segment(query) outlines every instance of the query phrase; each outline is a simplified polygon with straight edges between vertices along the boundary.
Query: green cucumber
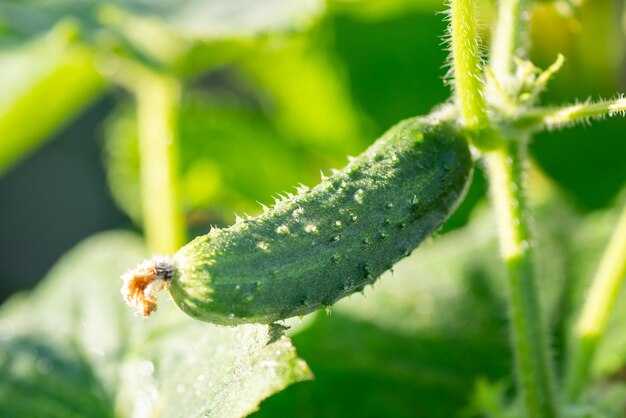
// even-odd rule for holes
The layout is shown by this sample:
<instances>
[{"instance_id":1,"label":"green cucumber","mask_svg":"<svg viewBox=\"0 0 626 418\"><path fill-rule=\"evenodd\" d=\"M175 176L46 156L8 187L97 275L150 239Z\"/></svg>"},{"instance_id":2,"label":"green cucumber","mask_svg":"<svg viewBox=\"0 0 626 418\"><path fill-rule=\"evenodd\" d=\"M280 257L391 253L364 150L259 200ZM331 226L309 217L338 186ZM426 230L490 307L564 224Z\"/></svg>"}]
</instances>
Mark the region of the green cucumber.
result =
<instances>
[{"instance_id":1,"label":"green cucumber","mask_svg":"<svg viewBox=\"0 0 626 418\"><path fill-rule=\"evenodd\" d=\"M459 204L471 179L473 163L467 141L452 121L433 115L404 120L392 128L366 151L312 189L301 187L296 194L284 198L258 217L241 220L226 229L214 229L208 234L195 239L179 250L171 260L161 259L140 266L144 278L147 265L157 277L166 281L173 299L179 308L194 318L218 324L268 323L294 316L307 314L319 308L329 306L345 296L361 291L438 229Z\"/></svg>"}]
</instances>

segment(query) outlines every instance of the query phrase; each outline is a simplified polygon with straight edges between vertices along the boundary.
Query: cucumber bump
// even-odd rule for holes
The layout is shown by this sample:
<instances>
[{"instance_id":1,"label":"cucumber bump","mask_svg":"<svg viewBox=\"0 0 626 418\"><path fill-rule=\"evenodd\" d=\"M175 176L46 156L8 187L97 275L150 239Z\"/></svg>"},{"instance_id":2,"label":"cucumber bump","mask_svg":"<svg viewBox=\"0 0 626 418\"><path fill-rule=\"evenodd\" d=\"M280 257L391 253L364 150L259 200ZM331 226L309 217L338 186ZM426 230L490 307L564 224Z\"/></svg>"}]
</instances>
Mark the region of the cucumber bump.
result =
<instances>
[{"instance_id":1,"label":"cucumber bump","mask_svg":"<svg viewBox=\"0 0 626 418\"><path fill-rule=\"evenodd\" d=\"M300 187L297 194L285 197L258 217L241 220L226 229L213 229L209 234L198 237L182 248L171 259L159 258L144 263L124 276L123 294L127 301L146 315L156 308L154 291L167 286L175 303L191 317L218 324L267 323L294 316L307 314L319 308L329 306L341 298L362 290L439 228L460 202L471 179L473 163L466 139L451 120L435 115L404 120L393 127L364 152L313 188Z\"/></svg>"}]
</instances>

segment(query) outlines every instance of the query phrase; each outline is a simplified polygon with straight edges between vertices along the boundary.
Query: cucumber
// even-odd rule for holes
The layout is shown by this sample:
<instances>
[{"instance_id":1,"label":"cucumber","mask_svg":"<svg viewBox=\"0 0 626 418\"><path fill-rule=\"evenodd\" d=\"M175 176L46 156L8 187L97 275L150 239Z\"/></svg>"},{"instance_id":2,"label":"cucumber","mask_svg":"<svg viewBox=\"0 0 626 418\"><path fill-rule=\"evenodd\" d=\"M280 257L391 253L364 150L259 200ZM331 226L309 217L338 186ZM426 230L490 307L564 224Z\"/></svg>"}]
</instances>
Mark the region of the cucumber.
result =
<instances>
[{"instance_id":1,"label":"cucumber","mask_svg":"<svg viewBox=\"0 0 626 418\"><path fill-rule=\"evenodd\" d=\"M363 153L312 189L301 186L296 194L285 197L258 217L242 220L225 229L213 229L209 234L196 238L177 252L171 260L160 259L148 265L156 275L166 281L173 299L180 309L196 319L224 325L247 323L268 323L294 316L307 314L321 307L328 307L343 297L361 291L438 229L457 206L465 193L473 171L473 163L466 139L453 122L433 115L404 120L393 127ZM146 267L145 263L140 269L144 278Z\"/></svg>"}]
</instances>

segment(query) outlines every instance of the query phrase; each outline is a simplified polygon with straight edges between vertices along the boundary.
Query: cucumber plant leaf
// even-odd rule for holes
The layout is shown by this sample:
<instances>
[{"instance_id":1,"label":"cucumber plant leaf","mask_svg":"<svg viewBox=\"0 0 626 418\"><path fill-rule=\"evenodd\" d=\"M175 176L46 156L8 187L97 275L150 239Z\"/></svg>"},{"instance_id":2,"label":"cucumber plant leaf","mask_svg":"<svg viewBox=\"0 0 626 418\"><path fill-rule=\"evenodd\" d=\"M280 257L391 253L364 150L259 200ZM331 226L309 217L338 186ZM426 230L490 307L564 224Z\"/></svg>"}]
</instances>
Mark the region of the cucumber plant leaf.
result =
<instances>
[{"instance_id":1,"label":"cucumber plant leaf","mask_svg":"<svg viewBox=\"0 0 626 418\"><path fill-rule=\"evenodd\" d=\"M433 12L441 10L442 2L439 0L422 0L418 1L410 0L333 0L329 1L330 11L340 14L348 14L365 20L372 21L383 20L414 11L420 11Z\"/></svg>"},{"instance_id":2,"label":"cucumber plant leaf","mask_svg":"<svg viewBox=\"0 0 626 418\"><path fill-rule=\"evenodd\" d=\"M296 355L290 341L277 328L269 326L247 326L235 328L215 327L190 319L166 302L155 321L144 321L130 314L119 297L119 273L148 254L139 238L129 233L109 232L88 239L66 255L32 294L18 296L8 301L0 311L0 338L3 343L0 352L0 415L7 417L45 416L52 417L142 417L149 416L172 417L241 417L255 410L260 401L290 384L311 377L309 369Z\"/></svg>"},{"instance_id":3,"label":"cucumber plant leaf","mask_svg":"<svg viewBox=\"0 0 626 418\"><path fill-rule=\"evenodd\" d=\"M239 61L236 70L245 79L244 86L252 83L256 94L272 112L272 116L278 126L286 135L315 149L321 149L325 153L342 158L360 152L366 144L362 140L370 137L361 132L361 126L364 118L358 111L348 87L348 80L343 71L341 59L332 52L332 44L322 23L304 34L281 37L280 47L253 49Z\"/></svg>"},{"instance_id":4,"label":"cucumber plant leaf","mask_svg":"<svg viewBox=\"0 0 626 418\"><path fill-rule=\"evenodd\" d=\"M249 0L221 1L161 1L121 0L105 3L92 0L79 2L34 0L30 1L0 0L0 43L8 52L0 52L0 86L5 93L0 101L0 133L9 139L0 145L0 172L46 138L98 95L105 85L101 72L111 76L119 64L115 55L119 54L161 69L165 68L180 76L194 75L241 57L255 43L242 40L276 32L288 32L307 27L325 8L322 0L274 0L259 2ZM29 123L28 119L34 112L40 119L37 124Z\"/></svg>"},{"instance_id":5,"label":"cucumber plant leaf","mask_svg":"<svg viewBox=\"0 0 626 418\"><path fill-rule=\"evenodd\" d=\"M3 138L0 144L0 174L43 140L47 138L70 118L100 95L104 87L104 81L94 68L92 61L92 52L86 47L76 42L76 28L70 22L60 24L48 33L33 39L20 47L6 48L0 51L0 129L0 134ZM36 115L37 121L33 124L33 115Z\"/></svg>"},{"instance_id":6,"label":"cucumber plant leaf","mask_svg":"<svg viewBox=\"0 0 626 418\"><path fill-rule=\"evenodd\" d=\"M48 30L63 18L72 17L80 21L84 29L101 29L104 25L100 13L111 7L133 15L162 22L171 30L185 36L206 39L233 38L248 36L280 30L290 30L307 23L324 10L324 2L320 0L268 0L261 2L253 0L234 0L226 2L219 0L187 0L183 1L167 0L116 0L105 3L95 0L90 0L77 2L62 0L33 0L26 2L15 0L1 0L0 5L1 26L5 34L26 37Z\"/></svg>"},{"instance_id":7,"label":"cucumber plant leaf","mask_svg":"<svg viewBox=\"0 0 626 418\"><path fill-rule=\"evenodd\" d=\"M209 39L222 38L233 38L296 28L301 25L309 23L311 19L323 11L325 2L318 0L266 0L262 2L254 0L237 0L225 2L221 0L192 0L182 1L162 0L153 1L120 2L121 6L128 3L138 6L133 9L141 15L161 20L173 28L187 36Z\"/></svg>"}]
</instances>

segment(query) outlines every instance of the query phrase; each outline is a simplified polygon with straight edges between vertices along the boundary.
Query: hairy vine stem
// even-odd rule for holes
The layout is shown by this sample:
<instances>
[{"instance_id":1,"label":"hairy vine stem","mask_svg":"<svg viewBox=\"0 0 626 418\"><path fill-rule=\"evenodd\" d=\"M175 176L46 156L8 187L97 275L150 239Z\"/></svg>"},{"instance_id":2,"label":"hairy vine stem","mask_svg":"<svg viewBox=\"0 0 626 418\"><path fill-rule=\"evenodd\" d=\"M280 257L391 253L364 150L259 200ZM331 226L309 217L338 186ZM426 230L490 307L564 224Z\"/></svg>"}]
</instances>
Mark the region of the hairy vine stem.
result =
<instances>
[{"instance_id":1,"label":"hairy vine stem","mask_svg":"<svg viewBox=\"0 0 626 418\"><path fill-rule=\"evenodd\" d=\"M473 1L451 0L451 22L450 29L452 40L453 65L456 93L460 106L466 129L473 130L478 130L488 125L488 119L485 100L483 95L478 41L476 29L475 14L475 6Z\"/></svg>"},{"instance_id":2,"label":"hairy vine stem","mask_svg":"<svg viewBox=\"0 0 626 418\"><path fill-rule=\"evenodd\" d=\"M569 126L595 118L604 118L608 116L623 115L626 111L626 98L621 97L611 100L604 100L596 102L589 102L573 104L560 107L535 108L524 113L514 124L519 129L554 129Z\"/></svg>"},{"instance_id":3,"label":"hairy vine stem","mask_svg":"<svg viewBox=\"0 0 626 418\"><path fill-rule=\"evenodd\" d=\"M526 156L529 138L517 138L496 151L485 155L491 193L498 220L501 249L507 269L512 338L516 368L521 394L527 417L536 418L550 418L559 416L555 398L554 378L548 353L548 343L537 294L534 263L532 256L532 240L525 192ZM527 32L528 0L500 0L497 24L494 30L490 66L497 80L505 87L509 78L513 76L515 59L524 54Z\"/></svg>"},{"instance_id":4,"label":"hairy vine stem","mask_svg":"<svg viewBox=\"0 0 626 418\"><path fill-rule=\"evenodd\" d=\"M626 204L622 211L619 222L605 251L593 281L574 332L571 349L566 371L565 388L566 400L570 402L576 401L588 377L590 365L598 345L606 329L611 311L617 297L626 272Z\"/></svg>"},{"instance_id":5,"label":"hairy vine stem","mask_svg":"<svg viewBox=\"0 0 626 418\"><path fill-rule=\"evenodd\" d=\"M528 138L516 138L496 152L485 155L491 193L498 220L501 246L504 260L507 268L512 337L517 372L521 393L527 416L534 418L550 418L559 416L555 394L554 378L548 353L548 337L544 329L535 280L536 274L532 257L532 240L525 194L525 166ZM496 81L506 88L509 80L515 73L514 63L516 58L524 58L527 40L528 0L499 0L497 24L492 38L490 65Z\"/></svg>"},{"instance_id":6,"label":"hairy vine stem","mask_svg":"<svg viewBox=\"0 0 626 418\"><path fill-rule=\"evenodd\" d=\"M555 401L553 378L548 355L547 340L544 330L535 281L535 273L532 255L532 242L528 219L526 199L524 192L526 167L526 141L511 141L499 149L483 155L490 181L490 189L499 228L501 250L506 266L509 289L509 303L512 337L516 369L527 417L538 418L558 417Z\"/></svg>"},{"instance_id":7,"label":"hairy vine stem","mask_svg":"<svg viewBox=\"0 0 626 418\"><path fill-rule=\"evenodd\" d=\"M456 98L461 111L465 130L476 147L480 149L492 149L494 136L489 121L483 88L482 71L475 17L475 5L474 0L451 0L451 20L449 29L452 41L452 50L455 91Z\"/></svg>"},{"instance_id":8,"label":"hairy vine stem","mask_svg":"<svg viewBox=\"0 0 626 418\"><path fill-rule=\"evenodd\" d=\"M506 139L490 125L483 95L483 82L479 63L474 0L451 0L452 20L451 25L456 91L466 127L470 132L479 133L479 140L473 139L476 146L482 150L490 183L491 194L498 222L502 253L507 269L512 337L516 369L527 418L550 418L558 416L554 392L554 379L549 362L547 337L545 333L537 294L531 244L532 240L528 220L526 200L524 192L525 165L528 137ZM514 58L522 51L526 32L526 0L501 0L499 5L498 24L494 31L491 61L491 69L496 81L505 86L514 73ZM485 142L486 134L492 137L488 142L496 148L481 147Z\"/></svg>"}]
</instances>

